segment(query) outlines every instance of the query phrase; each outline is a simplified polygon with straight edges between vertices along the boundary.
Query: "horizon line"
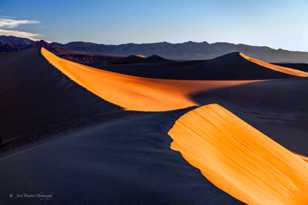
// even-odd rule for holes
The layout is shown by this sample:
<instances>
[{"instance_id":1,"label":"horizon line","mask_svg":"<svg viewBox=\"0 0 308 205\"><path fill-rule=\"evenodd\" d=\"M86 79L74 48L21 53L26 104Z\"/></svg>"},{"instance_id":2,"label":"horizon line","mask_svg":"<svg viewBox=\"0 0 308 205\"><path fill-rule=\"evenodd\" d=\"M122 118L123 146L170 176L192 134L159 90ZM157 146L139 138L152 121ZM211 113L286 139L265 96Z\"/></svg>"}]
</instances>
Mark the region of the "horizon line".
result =
<instances>
[{"instance_id":1,"label":"horizon line","mask_svg":"<svg viewBox=\"0 0 308 205\"><path fill-rule=\"evenodd\" d=\"M265 45L260 45L244 43L239 43L224 41L209 42L207 41L194 41L190 40L177 42L164 41L146 42L134 42L114 43L107 43L90 41L86 40L87 41L80 40L61 42L48 40L42 39L35 40L28 38L11 35L0 35L0 37L3 36L20 38L27 39L33 41L44 41L48 43L56 43L64 45L71 43L89 43L99 45L115 46L128 45L130 44L135 45L140 45L155 44L164 43L173 45L189 43L194 43L199 44L204 43L210 45L223 43L227 44L231 44L239 46L242 45L246 46L259 47L267 48L275 50L279 50L295 52L303 52L308 53L308 51L304 50L290 50L282 48L283 47L277 48Z\"/></svg>"}]
</instances>

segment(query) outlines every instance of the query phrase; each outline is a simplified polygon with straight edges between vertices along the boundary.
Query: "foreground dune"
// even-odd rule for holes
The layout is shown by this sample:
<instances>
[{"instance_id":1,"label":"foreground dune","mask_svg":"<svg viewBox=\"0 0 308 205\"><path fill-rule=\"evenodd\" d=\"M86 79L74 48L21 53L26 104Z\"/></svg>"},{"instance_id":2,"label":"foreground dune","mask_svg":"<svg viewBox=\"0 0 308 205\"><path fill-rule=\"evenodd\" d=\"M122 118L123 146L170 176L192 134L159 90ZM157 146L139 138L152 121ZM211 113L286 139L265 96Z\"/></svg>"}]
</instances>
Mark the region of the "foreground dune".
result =
<instances>
[{"instance_id":1,"label":"foreground dune","mask_svg":"<svg viewBox=\"0 0 308 205\"><path fill-rule=\"evenodd\" d=\"M87 126L82 125L79 129L60 134L56 134L45 142L37 146L31 146L7 157L0 157L0 179L2 186L0 194L0 205L40 205L44 204L67 205L80 205L84 204L95 205L188 205L196 204L213 205L242 205L240 202L210 183L193 167L187 164L180 155L168 148L170 137L166 134L174 120L174 115L180 115L182 111L163 112L159 113L135 112L128 112L120 109L119 113L108 115L101 114L102 118L97 120L95 125ZM54 194L52 198L47 201L36 198L9 198L9 193L25 193L35 193ZM54 101L51 101L49 106L53 106ZM88 106L81 109L89 109ZM66 102L70 106L70 101Z\"/></svg>"},{"instance_id":2,"label":"foreground dune","mask_svg":"<svg viewBox=\"0 0 308 205\"><path fill-rule=\"evenodd\" d=\"M248 56L243 53L240 53L240 57L241 56L247 60L251 62L255 63L265 68L273 70L279 72L287 74L292 76L301 77L308 77L308 73L300 70L283 66L273 64Z\"/></svg>"},{"instance_id":3,"label":"foreground dune","mask_svg":"<svg viewBox=\"0 0 308 205\"><path fill-rule=\"evenodd\" d=\"M205 177L218 187L238 199L245 203L262 205L266 204L277 205L285 204L292 205L308 204L308 167L306 162L299 156L292 153L227 110L216 104L212 104L195 109L179 118L169 132L169 135L173 138L172 148L180 152L186 160L194 166L201 170Z\"/></svg>"},{"instance_id":4,"label":"foreground dune","mask_svg":"<svg viewBox=\"0 0 308 205\"><path fill-rule=\"evenodd\" d=\"M50 63L75 82L93 93L107 101L122 107L128 110L143 111L163 111L179 109L197 105L197 104L189 97L195 93L212 89L256 82L256 80L230 81L180 80L153 79L149 78L138 77L106 71L83 65L61 58L42 48L41 53Z\"/></svg>"}]
</instances>

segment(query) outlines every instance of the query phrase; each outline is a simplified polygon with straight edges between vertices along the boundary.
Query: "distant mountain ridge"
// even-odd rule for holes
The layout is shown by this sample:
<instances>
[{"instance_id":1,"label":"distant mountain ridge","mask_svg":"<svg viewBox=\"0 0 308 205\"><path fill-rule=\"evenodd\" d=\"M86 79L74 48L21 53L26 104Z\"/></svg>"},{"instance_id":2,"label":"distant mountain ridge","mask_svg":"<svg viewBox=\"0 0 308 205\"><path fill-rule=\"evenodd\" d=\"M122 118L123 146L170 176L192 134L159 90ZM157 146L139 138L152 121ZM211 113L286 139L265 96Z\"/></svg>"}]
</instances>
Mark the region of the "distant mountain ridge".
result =
<instances>
[{"instance_id":1,"label":"distant mountain ridge","mask_svg":"<svg viewBox=\"0 0 308 205\"><path fill-rule=\"evenodd\" d=\"M0 52L11 51L16 51L32 47L34 43L35 42L29 39L23 38L19 38L11 36L0 36Z\"/></svg>"},{"instance_id":2,"label":"distant mountain ridge","mask_svg":"<svg viewBox=\"0 0 308 205\"><path fill-rule=\"evenodd\" d=\"M34 41L26 38L22 38L13 36L1 36L0 34L0 52L15 52L17 51L35 47L47 47L51 49L52 49L50 44L42 40L40 41Z\"/></svg>"},{"instance_id":3,"label":"distant mountain ridge","mask_svg":"<svg viewBox=\"0 0 308 205\"><path fill-rule=\"evenodd\" d=\"M141 55L147 56L157 55L167 59L180 60L201 60L212 59L229 53L238 52L242 52L253 57L271 62L280 63L308 63L308 52L295 51L291 51L280 49L275 49L263 46L254 46L242 44L236 44L221 42L216 43L200 42L196 42L188 41L190 42L178 43L171 43L165 42L137 44L133 43L114 45L99 44L87 42L72 42L64 44L53 42L55 43L48 43L44 42L44 44L48 44L48 46L58 51L62 49L75 52L90 53L96 55L118 56ZM37 44L37 42L21 38L9 36L0 36L0 51L13 50L17 50L27 48Z\"/></svg>"}]
</instances>

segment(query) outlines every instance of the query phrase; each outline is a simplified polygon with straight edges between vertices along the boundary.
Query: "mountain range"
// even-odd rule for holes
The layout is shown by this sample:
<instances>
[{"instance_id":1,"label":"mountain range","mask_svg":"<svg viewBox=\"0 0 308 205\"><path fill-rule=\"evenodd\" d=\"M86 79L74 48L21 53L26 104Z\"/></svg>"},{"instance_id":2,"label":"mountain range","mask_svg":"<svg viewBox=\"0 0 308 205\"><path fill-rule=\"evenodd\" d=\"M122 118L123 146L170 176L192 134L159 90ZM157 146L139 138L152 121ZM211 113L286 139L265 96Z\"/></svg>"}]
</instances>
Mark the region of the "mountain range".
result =
<instances>
[{"instance_id":1,"label":"mountain range","mask_svg":"<svg viewBox=\"0 0 308 205\"><path fill-rule=\"evenodd\" d=\"M211 59L230 53L237 52L241 52L253 57L261 59L266 61L278 63L308 63L308 52L296 51L290 51L282 49L275 49L264 46L254 46L242 44L237 44L222 42L213 43L203 42L192 42L192 41L181 43L170 43L166 42L152 43L144 43L140 44L132 43L116 45L110 45L85 42L72 42L64 44L55 42L49 43L42 41L33 41L28 39L10 36L0 36L0 51L15 51L43 44L53 50L64 53L64 51L82 53L90 53L94 55L107 56L117 56L142 55L148 57L148 56L157 55L167 59L180 60L202 60Z\"/></svg>"}]
</instances>

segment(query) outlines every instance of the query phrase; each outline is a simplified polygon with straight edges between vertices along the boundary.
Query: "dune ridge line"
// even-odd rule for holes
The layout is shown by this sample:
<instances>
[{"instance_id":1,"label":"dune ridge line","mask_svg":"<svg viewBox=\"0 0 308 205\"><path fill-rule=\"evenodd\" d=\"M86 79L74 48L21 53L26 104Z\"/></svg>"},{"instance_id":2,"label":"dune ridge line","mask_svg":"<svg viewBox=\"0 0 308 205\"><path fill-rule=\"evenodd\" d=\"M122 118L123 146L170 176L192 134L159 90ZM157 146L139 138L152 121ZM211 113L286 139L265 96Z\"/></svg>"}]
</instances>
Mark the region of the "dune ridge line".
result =
<instances>
[{"instance_id":1,"label":"dune ridge line","mask_svg":"<svg viewBox=\"0 0 308 205\"><path fill-rule=\"evenodd\" d=\"M218 187L236 198L248 204L295 204L307 204L308 196L305 196L305 190L308 190L308 166L305 157L301 157L289 151L230 112L219 105L214 104L200 107L183 115L176 122L168 133L173 140L171 148L180 152L186 160L201 171L205 177ZM92 93L107 101L120 106L128 110L145 111L161 111L174 110L198 105L189 97L195 93L212 89L233 86L255 82L259 80L243 80L239 81L221 80L170 80L139 77L102 70L63 59L42 48L41 53L47 61L69 78Z\"/></svg>"},{"instance_id":2,"label":"dune ridge line","mask_svg":"<svg viewBox=\"0 0 308 205\"><path fill-rule=\"evenodd\" d=\"M179 109L199 105L191 99L191 95L203 91L219 88L239 85L261 81L259 80L173 80L148 78L116 73L95 68L70 61L59 57L50 52L46 49L42 47L41 53L47 61L69 78L92 93L109 102L117 105L128 110L141 111L166 111Z\"/></svg>"},{"instance_id":3,"label":"dune ridge line","mask_svg":"<svg viewBox=\"0 0 308 205\"><path fill-rule=\"evenodd\" d=\"M286 74L297 77L308 77L308 73L300 70L283 66L275 65L262 60L251 57L243 53L240 53L240 56L249 61L256 64L261 66L262 67Z\"/></svg>"}]
</instances>

